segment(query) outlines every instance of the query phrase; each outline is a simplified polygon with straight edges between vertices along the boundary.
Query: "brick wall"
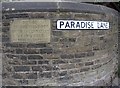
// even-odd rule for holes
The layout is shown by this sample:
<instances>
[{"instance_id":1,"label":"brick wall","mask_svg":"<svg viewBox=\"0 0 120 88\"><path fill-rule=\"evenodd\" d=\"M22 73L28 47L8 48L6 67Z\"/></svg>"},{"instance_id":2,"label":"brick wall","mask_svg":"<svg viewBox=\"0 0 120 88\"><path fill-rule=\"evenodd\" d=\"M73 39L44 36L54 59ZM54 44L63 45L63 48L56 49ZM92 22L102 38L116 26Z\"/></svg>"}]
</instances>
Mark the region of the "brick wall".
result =
<instances>
[{"instance_id":1,"label":"brick wall","mask_svg":"<svg viewBox=\"0 0 120 88\"><path fill-rule=\"evenodd\" d=\"M53 11L49 12L45 11L34 11L36 12L28 11L30 12L24 11L20 12L18 11L12 12L10 11L6 12L8 11L3 12L3 17L2 40L2 46L3 56L2 60L3 64L3 85L6 86L18 86L22 85L33 86L35 85L40 86L61 86L65 85L69 86L96 85L108 85L111 80L114 76L117 68L117 59L116 61L117 53L117 34L118 36L117 28L118 24L117 21L118 21L117 17L113 12L113 14L89 12L81 11L82 12L77 11L75 12L68 10L70 11ZM50 19L51 23L51 39L50 43L12 43L10 39L10 21L12 21L15 19L20 19L18 18L32 19L30 18L45 19ZM56 27L56 21L59 19L67 19L84 20L105 21L110 22L110 29L108 30L57 30Z\"/></svg>"}]
</instances>

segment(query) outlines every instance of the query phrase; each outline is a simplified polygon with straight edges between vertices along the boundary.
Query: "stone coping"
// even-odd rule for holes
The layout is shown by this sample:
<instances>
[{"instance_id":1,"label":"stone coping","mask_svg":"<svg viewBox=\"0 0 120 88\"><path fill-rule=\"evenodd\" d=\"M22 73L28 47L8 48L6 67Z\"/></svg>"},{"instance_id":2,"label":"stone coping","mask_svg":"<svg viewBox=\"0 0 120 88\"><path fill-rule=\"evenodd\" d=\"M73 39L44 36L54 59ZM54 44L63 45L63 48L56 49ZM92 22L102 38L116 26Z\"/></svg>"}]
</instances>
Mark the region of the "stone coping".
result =
<instances>
[{"instance_id":1,"label":"stone coping","mask_svg":"<svg viewBox=\"0 0 120 88\"><path fill-rule=\"evenodd\" d=\"M96 5L85 3L79 3L75 1L73 2L6 2L2 3L2 8L3 12L7 11L7 12L11 11L9 12L20 11L26 11L30 12L28 11L32 12L30 11L34 12L39 11L45 12L48 11L46 12L56 11L71 12L84 12L91 13L106 14L113 14L118 15L118 12L116 10L109 8L105 6L100 5Z\"/></svg>"}]
</instances>

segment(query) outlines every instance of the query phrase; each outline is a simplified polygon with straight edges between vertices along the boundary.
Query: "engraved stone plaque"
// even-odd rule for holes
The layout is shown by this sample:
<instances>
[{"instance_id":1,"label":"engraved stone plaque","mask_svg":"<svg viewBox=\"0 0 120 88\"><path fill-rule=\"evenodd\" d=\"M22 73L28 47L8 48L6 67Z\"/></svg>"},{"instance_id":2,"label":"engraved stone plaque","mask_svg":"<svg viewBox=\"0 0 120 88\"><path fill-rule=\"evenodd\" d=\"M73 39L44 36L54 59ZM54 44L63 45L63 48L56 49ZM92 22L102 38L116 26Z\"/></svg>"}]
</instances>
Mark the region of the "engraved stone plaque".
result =
<instances>
[{"instance_id":1,"label":"engraved stone plaque","mask_svg":"<svg viewBox=\"0 0 120 88\"><path fill-rule=\"evenodd\" d=\"M10 26L11 42L21 42L36 43L49 43L50 41L50 31L51 33L50 20L48 19L18 19L14 20L13 22L11 22Z\"/></svg>"}]
</instances>

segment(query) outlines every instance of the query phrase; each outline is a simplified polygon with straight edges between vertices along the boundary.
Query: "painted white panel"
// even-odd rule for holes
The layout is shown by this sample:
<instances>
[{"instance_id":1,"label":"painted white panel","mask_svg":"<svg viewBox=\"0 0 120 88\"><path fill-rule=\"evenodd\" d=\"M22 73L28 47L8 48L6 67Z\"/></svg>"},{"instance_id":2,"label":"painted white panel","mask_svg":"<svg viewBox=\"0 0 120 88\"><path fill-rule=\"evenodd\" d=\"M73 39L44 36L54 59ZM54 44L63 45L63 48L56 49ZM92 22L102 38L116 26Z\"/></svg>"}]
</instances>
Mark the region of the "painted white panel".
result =
<instances>
[{"instance_id":1,"label":"painted white panel","mask_svg":"<svg viewBox=\"0 0 120 88\"><path fill-rule=\"evenodd\" d=\"M109 29L109 22L95 21L85 21L71 20L58 20L57 23L57 29Z\"/></svg>"}]
</instances>

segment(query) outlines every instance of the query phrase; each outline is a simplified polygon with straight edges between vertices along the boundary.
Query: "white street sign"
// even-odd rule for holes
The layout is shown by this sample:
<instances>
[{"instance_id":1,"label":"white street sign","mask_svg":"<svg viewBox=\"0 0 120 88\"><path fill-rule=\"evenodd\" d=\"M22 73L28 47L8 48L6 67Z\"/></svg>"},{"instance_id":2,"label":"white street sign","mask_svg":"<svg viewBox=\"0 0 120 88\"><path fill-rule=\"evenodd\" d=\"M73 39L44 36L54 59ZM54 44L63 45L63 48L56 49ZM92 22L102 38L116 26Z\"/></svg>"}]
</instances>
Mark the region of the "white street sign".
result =
<instances>
[{"instance_id":1,"label":"white street sign","mask_svg":"<svg viewBox=\"0 0 120 88\"><path fill-rule=\"evenodd\" d=\"M95 21L85 21L71 20L58 20L57 23L57 29L109 29L109 22Z\"/></svg>"}]
</instances>

